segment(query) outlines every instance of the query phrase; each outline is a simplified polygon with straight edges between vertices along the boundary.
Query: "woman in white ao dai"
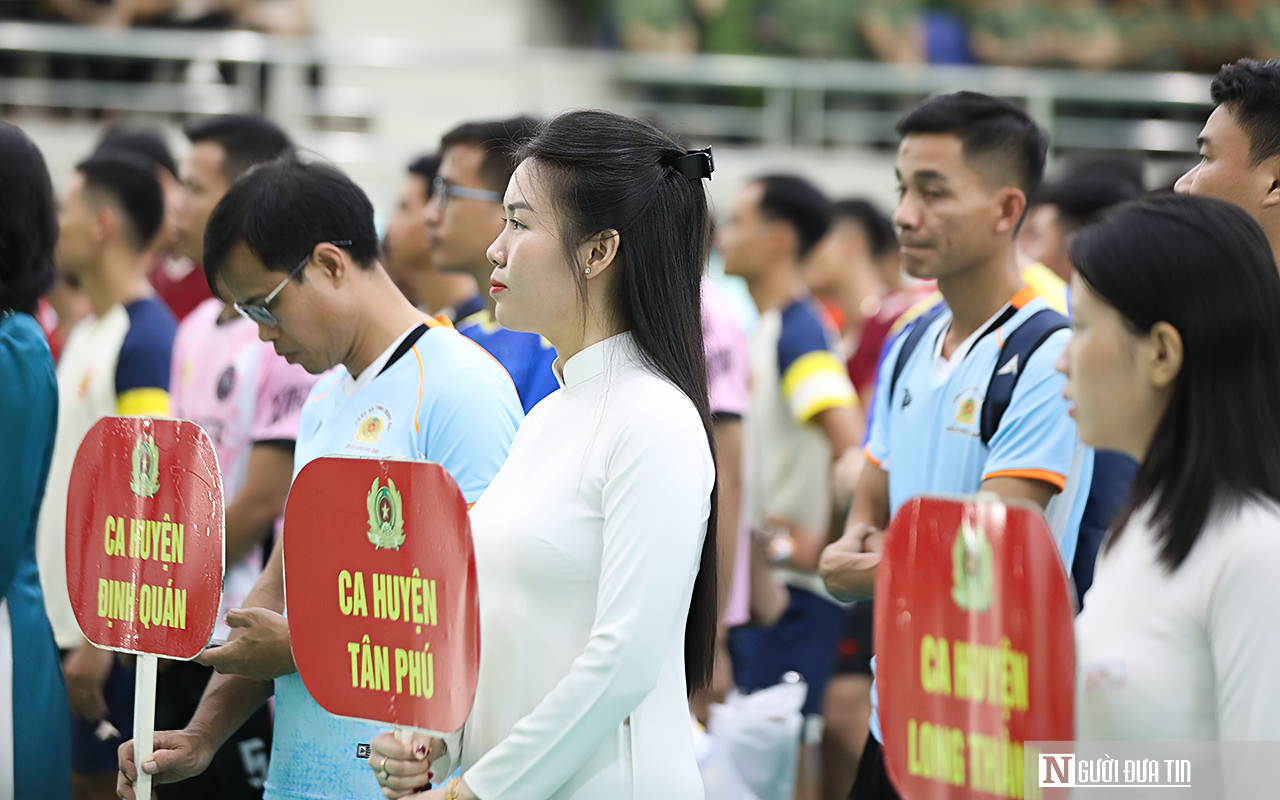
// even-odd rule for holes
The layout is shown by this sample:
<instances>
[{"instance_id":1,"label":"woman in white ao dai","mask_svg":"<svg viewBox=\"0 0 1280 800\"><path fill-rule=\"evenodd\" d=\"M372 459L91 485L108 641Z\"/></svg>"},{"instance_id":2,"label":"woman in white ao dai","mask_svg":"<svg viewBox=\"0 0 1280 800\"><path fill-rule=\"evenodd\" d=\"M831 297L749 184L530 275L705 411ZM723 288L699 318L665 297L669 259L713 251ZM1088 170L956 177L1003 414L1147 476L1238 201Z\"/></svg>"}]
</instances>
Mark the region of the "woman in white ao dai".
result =
<instances>
[{"instance_id":1,"label":"woman in white ao dai","mask_svg":"<svg viewBox=\"0 0 1280 800\"><path fill-rule=\"evenodd\" d=\"M576 112L548 121L524 147L504 199L507 225L489 250L497 318L508 329L538 332L556 346L560 388L533 408L514 439L508 459L471 513L480 600L481 660L475 705L462 733L429 742L429 758L385 734L376 738L371 763L388 797L404 796L432 775L438 783L458 767L462 773L419 798L699 800L704 792L694 756L687 695L708 680L715 630L714 472L701 336L700 282L709 229L703 177L710 177L710 154L688 153L649 124L602 112Z\"/></svg>"}]
</instances>

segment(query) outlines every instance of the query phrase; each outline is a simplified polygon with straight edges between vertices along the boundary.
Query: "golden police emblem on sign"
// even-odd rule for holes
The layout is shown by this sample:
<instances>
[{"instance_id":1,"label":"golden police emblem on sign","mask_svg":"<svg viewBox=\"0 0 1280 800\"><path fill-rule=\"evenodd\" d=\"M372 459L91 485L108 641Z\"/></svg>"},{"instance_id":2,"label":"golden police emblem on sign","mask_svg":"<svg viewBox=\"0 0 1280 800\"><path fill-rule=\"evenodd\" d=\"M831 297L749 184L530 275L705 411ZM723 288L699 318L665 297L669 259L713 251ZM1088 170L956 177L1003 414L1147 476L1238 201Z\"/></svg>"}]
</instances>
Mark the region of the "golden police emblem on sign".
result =
<instances>
[{"instance_id":1,"label":"golden police emblem on sign","mask_svg":"<svg viewBox=\"0 0 1280 800\"><path fill-rule=\"evenodd\" d=\"M132 473L130 488L135 495L148 498L153 497L159 488L159 453L153 437L149 435L140 436L132 452Z\"/></svg>"},{"instance_id":2,"label":"golden police emblem on sign","mask_svg":"<svg viewBox=\"0 0 1280 800\"><path fill-rule=\"evenodd\" d=\"M952 550L953 566L953 581L952 598L960 610L978 613L985 611L990 607L993 595L993 550L981 525L972 525L969 520L963 520L957 532Z\"/></svg>"},{"instance_id":3,"label":"golden police emblem on sign","mask_svg":"<svg viewBox=\"0 0 1280 800\"><path fill-rule=\"evenodd\" d=\"M388 478L386 487L379 487L379 479L375 477L370 491L367 497L367 507L369 515L369 525L368 538L376 549L398 549L405 541L401 496L392 480Z\"/></svg>"}]
</instances>

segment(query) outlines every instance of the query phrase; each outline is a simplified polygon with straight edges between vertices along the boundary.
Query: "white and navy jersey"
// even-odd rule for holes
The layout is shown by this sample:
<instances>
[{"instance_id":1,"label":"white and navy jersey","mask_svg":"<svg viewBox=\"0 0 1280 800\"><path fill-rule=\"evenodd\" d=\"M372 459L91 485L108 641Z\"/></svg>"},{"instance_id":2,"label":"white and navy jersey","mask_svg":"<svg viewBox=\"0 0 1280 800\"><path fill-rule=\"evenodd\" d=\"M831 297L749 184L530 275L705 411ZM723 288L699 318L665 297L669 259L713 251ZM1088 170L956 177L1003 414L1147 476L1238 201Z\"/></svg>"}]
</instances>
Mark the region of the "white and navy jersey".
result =
<instances>
[{"instance_id":1,"label":"white and navy jersey","mask_svg":"<svg viewBox=\"0 0 1280 800\"><path fill-rule=\"evenodd\" d=\"M769 517L793 520L813 530L826 530L829 518L831 449L824 432L813 420L821 412L834 407L852 407L858 402L845 368L836 333L812 298L801 298L784 308L764 312L750 338L749 357L751 387L749 406L745 423L747 478L751 525L761 528Z\"/></svg>"},{"instance_id":2,"label":"white and navy jersey","mask_svg":"<svg viewBox=\"0 0 1280 800\"><path fill-rule=\"evenodd\" d=\"M356 379L340 367L320 378L303 408L295 454L295 473L315 458L326 456L400 457L434 461L449 471L469 504L476 502L504 461L523 413L511 379L493 358L448 325L433 321L404 335ZM358 748L387 727L354 721L326 713L310 695L296 672L276 680L275 732L265 797L286 800L321 798L375 800L383 797L373 774ZM315 531L316 546L324 546L324 531Z\"/></svg>"},{"instance_id":3,"label":"white and navy jersey","mask_svg":"<svg viewBox=\"0 0 1280 800\"><path fill-rule=\"evenodd\" d=\"M41 509L37 542L37 557L47 613L60 649L74 649L85 642L71 606L66 577L66 509L72 469L81 443L94 424L108 415L168 417L170 369L177 324L169 309L153 298L143 298L124 305L117 304L100 317L90 315L72 328L58 364L58 424L52 463Z\"/></svg>"}]
</instances>

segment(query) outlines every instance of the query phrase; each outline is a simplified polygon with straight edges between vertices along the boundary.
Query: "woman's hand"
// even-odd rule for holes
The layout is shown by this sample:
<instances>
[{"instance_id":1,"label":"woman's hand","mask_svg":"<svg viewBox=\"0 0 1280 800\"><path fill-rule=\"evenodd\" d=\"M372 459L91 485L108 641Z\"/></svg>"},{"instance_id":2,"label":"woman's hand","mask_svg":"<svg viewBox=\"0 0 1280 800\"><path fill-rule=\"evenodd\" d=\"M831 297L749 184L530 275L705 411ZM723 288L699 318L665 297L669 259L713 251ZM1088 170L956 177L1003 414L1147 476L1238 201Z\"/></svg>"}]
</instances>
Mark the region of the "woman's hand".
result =
<instances>
[{"instance_id":1,"label":"woman's hand","mask_svg":"<svg viewBox=\"0 0 1280 800\"><path fill-rule=\"evenodd\" d=\"M404 797L422 789L427 783L442 781L446 776L433 776L431 767L445 752L444 740L415 733L409 742L401 742L393 732L386 732L374 738L371 743L372 752L368 760L385 797L392 799Z\"/></svg>"}]
</instances>

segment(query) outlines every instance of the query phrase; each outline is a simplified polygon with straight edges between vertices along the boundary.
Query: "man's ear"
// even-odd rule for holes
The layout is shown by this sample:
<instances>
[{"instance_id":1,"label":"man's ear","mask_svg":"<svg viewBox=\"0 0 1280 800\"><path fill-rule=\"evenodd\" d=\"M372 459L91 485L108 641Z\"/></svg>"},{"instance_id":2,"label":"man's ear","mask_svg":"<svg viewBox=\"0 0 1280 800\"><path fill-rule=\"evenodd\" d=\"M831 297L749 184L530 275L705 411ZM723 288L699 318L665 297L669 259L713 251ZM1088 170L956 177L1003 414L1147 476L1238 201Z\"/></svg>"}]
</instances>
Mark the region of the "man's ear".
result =
<instances>
[{"instance_id":1,"label":"man's ear","mask_svg":"<svg viewBox=\"0 0 1280 800\"><path fill-rule=\"evenodd\" d=\"M1013 234L1022 218L1027 206L1027 196L1019 187L1005 186L996 190L996 195L998 214L995 225L995 232Z\"/></svg>"},{"instance_id":2,"label":"man's ear","mask_svg":"<svg viewBox=\"0 0 1280 800\"><path fill-rule=\"evenodd\" d=\"M1263 168L1270 182L1262 202L1262 207L1266 209L1273 209L1280 208L1280 156L1273 156L1264 162Z\"/></svg>"},{"instance_id":3,"label":"man's ear","mask_svg":"<svg viewBox=\"0 0 1280 800\"><path fill-rule=\"evenodd\" d=\"M620 246L620 234L615 230L611 229L599 233L589 238L580 249L580 262L586 271L584 277L589 280L596 278L615 262Z\"/></svg>"},{"instance_id":4,"label":"man's ear","mask_svg":"<svg viewBox=\"0 0 1280 800\"><path fill-rule=\"evenodd\" d=\"M334 288L338 288L350 279L352 270L359 268L344 250L328 242L322 242L314 247L311 257L312 262L329 281Z\"/></svg>"},{"instance_id":5,"label":"man's ear","mask_svg":"<svg viewBox=\"0 0 1280 800\"><path fill-rule=\"evenodd\" d=\"M764 261L773 262L794 257L798 259L799 243L799 234L791 224L780 219L774 219L765 216L762 221L765 232L766 251Z\"/></svg>"},{"instance_id":6,"label":"man's ear","mask_svg":"<svg viewBox=\"0 0 1280 800\"><path fill-rule=\"evenodd\" d=\"M89 230L91 237L95 244L101 246L115 235L120 229L123 222L119 211L108 202L102 202L90 208L90 219Z\"/></svg>"}]
</instances>

